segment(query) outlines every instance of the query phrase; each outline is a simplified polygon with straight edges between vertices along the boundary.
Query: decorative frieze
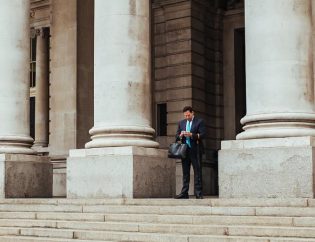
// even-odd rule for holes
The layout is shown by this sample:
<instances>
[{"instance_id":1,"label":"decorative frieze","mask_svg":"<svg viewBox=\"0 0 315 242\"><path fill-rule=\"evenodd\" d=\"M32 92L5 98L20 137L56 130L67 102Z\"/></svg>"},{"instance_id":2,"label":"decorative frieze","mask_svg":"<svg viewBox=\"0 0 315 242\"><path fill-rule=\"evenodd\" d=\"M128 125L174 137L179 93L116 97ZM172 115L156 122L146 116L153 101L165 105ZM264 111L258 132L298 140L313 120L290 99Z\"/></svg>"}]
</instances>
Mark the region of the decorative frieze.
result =
<instances>
[{"instance_id":1,"label":"decorative frieze","mask_svg":"<svg viewBox=\"0 0 315 242\"><path fill-rule=\"evenodd\" d=\"M52 12L51 9L51 0L31 0L30 13L30 21L31 27L40 27L38 26L47 27L51 25Z\"/></svg>"}]
</instances>

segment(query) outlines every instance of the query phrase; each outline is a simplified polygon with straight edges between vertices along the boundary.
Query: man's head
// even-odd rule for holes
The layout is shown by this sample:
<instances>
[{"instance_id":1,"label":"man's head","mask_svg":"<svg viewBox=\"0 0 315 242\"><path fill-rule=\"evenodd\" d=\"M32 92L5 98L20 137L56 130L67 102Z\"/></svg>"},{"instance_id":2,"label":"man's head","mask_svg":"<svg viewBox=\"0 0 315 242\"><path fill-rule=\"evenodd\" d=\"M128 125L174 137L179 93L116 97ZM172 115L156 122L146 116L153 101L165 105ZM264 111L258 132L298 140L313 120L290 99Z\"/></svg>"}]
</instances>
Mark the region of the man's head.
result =
<instances>
[{"instance_id":1,"label":"man's head","mask_svg":"<svg viewBox=\"0 0 315 242\"><path fill-rule=\"evenodd\" d=\"M194 112L191 106L187 106L183 108L184 118L187 120L191 121L194 115Z\"/></svg>"}]
</instances>

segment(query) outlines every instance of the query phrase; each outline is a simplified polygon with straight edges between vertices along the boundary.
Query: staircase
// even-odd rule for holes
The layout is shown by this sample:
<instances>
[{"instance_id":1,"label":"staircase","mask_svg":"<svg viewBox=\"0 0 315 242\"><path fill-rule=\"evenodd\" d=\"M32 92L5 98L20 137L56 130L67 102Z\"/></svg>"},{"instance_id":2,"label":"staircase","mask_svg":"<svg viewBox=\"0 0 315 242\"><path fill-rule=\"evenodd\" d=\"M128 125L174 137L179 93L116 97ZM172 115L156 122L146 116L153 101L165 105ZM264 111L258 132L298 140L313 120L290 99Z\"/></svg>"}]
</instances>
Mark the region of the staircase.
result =
<instances>
[{"instance_id":1,"label":"staircase","mask_svg":"<svg viewBox=\"0 0 315 242\"><path fill-rule=\"evenodd\" d=\"M264 242L315 241L315 200L311 199L208 199L200 200L192 199L186 200L164 199L77 199L2 199L0 203L0 241L13 242L47 242L52 241L56 242L111 241L143 241L194 242L231 242L235 241L242 242Z\"/></svg>"}]
</instances>

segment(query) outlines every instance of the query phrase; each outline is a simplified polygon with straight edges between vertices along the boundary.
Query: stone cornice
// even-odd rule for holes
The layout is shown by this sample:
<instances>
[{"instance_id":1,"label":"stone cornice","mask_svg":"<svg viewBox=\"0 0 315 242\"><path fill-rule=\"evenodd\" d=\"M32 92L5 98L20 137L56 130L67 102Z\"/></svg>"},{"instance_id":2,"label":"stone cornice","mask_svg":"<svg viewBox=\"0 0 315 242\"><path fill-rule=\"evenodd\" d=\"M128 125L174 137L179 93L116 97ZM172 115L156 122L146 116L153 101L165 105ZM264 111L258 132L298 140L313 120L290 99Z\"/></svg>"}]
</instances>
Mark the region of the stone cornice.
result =
<instances>
[{"instance_id":1,"label":"stone cornice","mask_svg":"<svg viewBox=\"0 0 315 242\"><path fill-rule=\"evenodd\" d=\"M31 10L33 10L41 8L49 7L51 4L51 0L31 0Z\"/></svg>"},{"instance_id":2,"label":"stone cornice","mask_svg":"<svg viewBox=\"0 0 315 242\"><path fill-rule=\"evenodd\" d=\"M53 0L31 0L31 8L30 13L31 27L37 28L38 27L46 27L50 26L51 20L51 1Z\"/></svg>"},{"instance_id":3,"label":"stone cornice","mask_svg":"<svg viewBox=\"0 0 315 242\"><path fill-rule=\"evenodd\" d=\"M153 8L156 8L167 5L180 3L185 2L190 2L190 0L168 0L158 1L158 0L152 3L152 5Z\"/></svg>"}]
</instances>

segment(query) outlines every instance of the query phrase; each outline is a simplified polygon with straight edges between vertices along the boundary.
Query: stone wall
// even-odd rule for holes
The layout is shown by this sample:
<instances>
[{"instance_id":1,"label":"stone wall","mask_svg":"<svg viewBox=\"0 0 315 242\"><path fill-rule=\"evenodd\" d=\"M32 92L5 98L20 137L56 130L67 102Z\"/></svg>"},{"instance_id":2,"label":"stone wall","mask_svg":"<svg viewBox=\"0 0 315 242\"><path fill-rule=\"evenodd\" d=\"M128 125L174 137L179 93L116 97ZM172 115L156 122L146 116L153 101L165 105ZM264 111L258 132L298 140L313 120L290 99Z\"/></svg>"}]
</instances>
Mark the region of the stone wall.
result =
<instances>
[{"instance_id":1,"label":"stone wall","mask_svg":"<svg viewBox=\"0 0 315 242\"><path fill-rule=\"evenodd\" d=\"M206 159L203 163L203 168L207 173L203 177L205 183L204 187L207 187L210 194L217 194L217 152L220 148L220 143L223 137L223 80L222 47L223 42L222 38L223 12L210 3L212 1L198 0L194 0L192 7L192 44L193 92L193 106L199 114L203 117L206 122L207 128L207 137L205 141L206 149Z\"/></svg>"},{"instance_id":2,"label":"stone wall","mask_svg":"<svg viewBox=\"0 0 315 242\"><path fill-rule=\"evenodd\" d=\"M205 141L206 147L206 156L203 162L203 170L204 190L206 194L217 194L217 150L220 149L220 143L223 133L223 124L222 61L222 13L218 10L206 0L176 0L172 1L155 1L153 4L153 33L154 93L154 107L160 103L167 103L167 137L156 137L160 143L162 148L166 148L174 139L177 127L178 121L183 118L182 108L187 105L192 105L196 111L196 115L203 118L206 122L207 128L207 137ZM178 174L182 173L178 170Z\"/></svg>"},{"instance_id":3,"label":"stone wall","mask_svg":"<svg viewBox=\"0 0 315 242\"><path fill-rule=\"evenodd\" d=\"M153 123L156 119L156 105L160 103L167 103L167 136L156 137L162 148L167 148L174 139L178 121L183 118L182 113L182 108L187 105L192 105L196 111L196 115L202 117L207 123L206 155L203 161L203 171L204 189L207 194L217 194L217 152L220 148L220 142L223 138L224 123L223 116L223 39L223 24L224 12L216 8L215 1L201 0L154 0L152 4L152 37ZM88 131L93 125L93 4L94 0L71 0L67 1L55 0L32 0L32 6L42 10L34 12L36 18L52 29L51 63L50 110L50 142L48 151L55 161L64 161L70 148L82 148L89 139ZM59 171L65 176L64 170L66 166L58 163L60 167ZM178 174L181 175L181 166L178 162ZM36 26L38 21L33 21L31 26ZM52 16L46 15L52 11ZM52 8L46 8L51 4Z\"/></svg>"},{"instance_id":4,"label":"stone wall","mask_svg":"<svg viewBox=\"0 0 315 242\"><path fill-rule=\"evenodd\" d=\"M51 0L31 0L30 23L31 26L29 26L33 28L40 27L49 27L51 23Z\"/></svg>"},{"instance_id":5,"label":"stone wall","mask_svg":"<svg viewBox=\"0 0 315 242\"><path fill-rule=\"evenodd\" d=\"M182 118L182 114L181 109L186 105L192 105L192 67L191 62L192 56L191 49L192 51L191 16L191 1L159 1L153 5L154 36L153 40L154 52L154 66L153 70L154 74L154 100L155 104L162 103L167 103L167 131L168 137L158 137L161 147L167 147L170 142L174 140L178 120Z\"/></svg>"},{"instance_id":6,"label":"stone wall","mask_svg":"<svg viewBox=\"0 0 315 242\"><path fill-rule=\"evenodd\" d=\"M93 106L94 108L94 0L78 0L77 21L77 41L78 39L77 57L77 126L76 148L84 148L84 146L90 139L89 130L93 127L94 117Z\"/></svg>"},{"instance_id":7,"label":"stone wall","mask_svg":"<svg viewBox=\"0 0 315 242\"><path fill-rule=\"evenodd\" d=\"M50 109L50 126L49 151L51 156L67 156L69 149L76 148L76 105L77 95L76 91L77 81L77 0L71 0L65 1L61 0L54 0L52 3L52 11L53 13L51 31L51 64Z\"/></svg>"},{"instance_id":8,"label":"stone wall","mask_svg":"<svg viewBox=\"0 0 315 242\"><path fill-rule=\"evenodd\" d=\"M65 196L66 178L66 158L70 149L75 148L83 148L85 143L88 142L90 137L88 131L93 125L93 58L94 50L93 48L94 0L71 0L67 1L55 0L31 0L31 27L35 28L40 27L49 27L51 36L50 62L49 111L49 144L46 150L51 158L54 165L54 196ZM36 93L36 87L31 90L33 94Z\"/></svg>"}]
</instances>

